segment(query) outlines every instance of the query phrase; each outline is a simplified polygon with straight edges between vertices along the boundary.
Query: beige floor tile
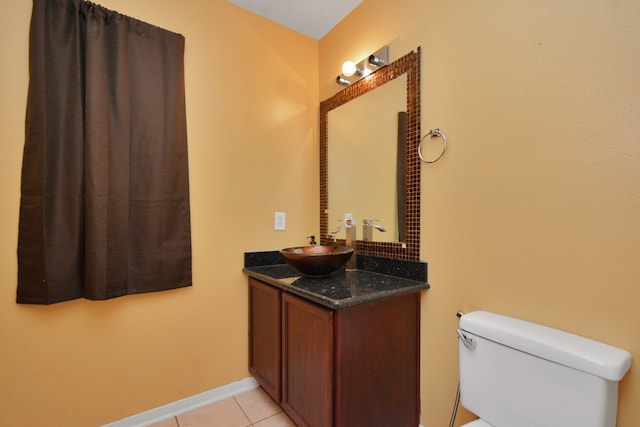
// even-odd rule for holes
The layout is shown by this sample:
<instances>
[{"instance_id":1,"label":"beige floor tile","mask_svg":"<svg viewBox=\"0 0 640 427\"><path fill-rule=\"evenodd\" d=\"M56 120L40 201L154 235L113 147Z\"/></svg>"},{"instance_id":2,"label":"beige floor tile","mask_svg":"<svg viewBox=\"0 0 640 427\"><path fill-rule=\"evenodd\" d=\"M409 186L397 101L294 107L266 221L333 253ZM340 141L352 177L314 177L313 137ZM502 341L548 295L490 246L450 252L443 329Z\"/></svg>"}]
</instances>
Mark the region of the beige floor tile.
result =
<instances>
[{"instance_id":1,"label":"beige floor tile","mask_svg":"<svg viewBox=\"0 0 640 427\"><path fill-rule=\"evenodd\" d=\"M257 423L253 424L254 427L297 427L288 417L283 411L277 414Z\"/></svg>"},{"instance_id":2,"label":"beige floor tile","mask_svg":"<svg viewBox=\"0 0 640 427\"><path fill-rule=\"evenodd\" d=\"M170 417L172 418L147 426L150 427L179 427L177 421L175 417Z\"/></svg>"},{"instance_id":3,"label":"beige floor tile","mask_svg":"<svg viewBox=\"0 0 640 427\"><path fill-rule=\"evenodd\" d=\"M237 403L234 398L229 398L215 403L195 410L178 416L178 423L180 427L247 427L251 424Z\"/></svg>"},{"instance_id":4,"label":"beige floor tile","mask_svg":"<svg viewBox=\"0 0 640 427\"><path fill-rule=\"evenodd\" d=\"M276 405L266 392L261 388L257 388L247 392L239 394L234 397L244 412L252 423L258 422L274 415L282 411L280 407Z\"/></svg>"}]
</instances>

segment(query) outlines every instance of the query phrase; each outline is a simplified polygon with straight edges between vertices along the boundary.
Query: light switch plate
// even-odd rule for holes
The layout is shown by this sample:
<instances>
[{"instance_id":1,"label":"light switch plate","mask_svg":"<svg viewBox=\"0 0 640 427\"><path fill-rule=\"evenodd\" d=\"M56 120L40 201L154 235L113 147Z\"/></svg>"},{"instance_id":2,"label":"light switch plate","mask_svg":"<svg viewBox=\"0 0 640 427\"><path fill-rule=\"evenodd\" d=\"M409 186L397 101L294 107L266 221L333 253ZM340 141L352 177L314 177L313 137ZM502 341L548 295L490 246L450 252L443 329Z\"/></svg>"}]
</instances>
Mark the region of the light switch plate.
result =
<instances>
[{"instance_id":1,"label":"light switch plate","mask_svg":"<svg viewBox=\"0 0 640 427\"><path fill-rule=\"evenodd\" d=\"M274 227L274 229L278 231L282 231L286 229L286 213L284 212L275 212Z\"/></svg>"}]
</instances>

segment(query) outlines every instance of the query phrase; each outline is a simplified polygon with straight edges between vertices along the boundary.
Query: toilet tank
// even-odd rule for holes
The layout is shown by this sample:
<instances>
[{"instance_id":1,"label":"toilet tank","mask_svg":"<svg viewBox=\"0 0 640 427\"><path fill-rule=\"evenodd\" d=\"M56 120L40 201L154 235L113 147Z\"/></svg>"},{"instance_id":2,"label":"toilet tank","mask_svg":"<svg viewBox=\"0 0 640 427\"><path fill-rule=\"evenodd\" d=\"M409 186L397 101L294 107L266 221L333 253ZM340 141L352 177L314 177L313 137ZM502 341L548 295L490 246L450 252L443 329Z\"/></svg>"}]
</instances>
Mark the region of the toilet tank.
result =
<instances>
[{"instance_id":1,"label":"toilet tank","mask_svg":"<svg viewBox=\"0 0 640 427\"><path fill-rule=\"evenodd\" d=\"M460 320L459 341L460 367L460 388L462 405L488 423L496 427L615 427L617 408L618 383L630 367L631 357L629 352L579 336L522 320L483 311L477 311L463 315Z\"/></svg>"}]
</instances>

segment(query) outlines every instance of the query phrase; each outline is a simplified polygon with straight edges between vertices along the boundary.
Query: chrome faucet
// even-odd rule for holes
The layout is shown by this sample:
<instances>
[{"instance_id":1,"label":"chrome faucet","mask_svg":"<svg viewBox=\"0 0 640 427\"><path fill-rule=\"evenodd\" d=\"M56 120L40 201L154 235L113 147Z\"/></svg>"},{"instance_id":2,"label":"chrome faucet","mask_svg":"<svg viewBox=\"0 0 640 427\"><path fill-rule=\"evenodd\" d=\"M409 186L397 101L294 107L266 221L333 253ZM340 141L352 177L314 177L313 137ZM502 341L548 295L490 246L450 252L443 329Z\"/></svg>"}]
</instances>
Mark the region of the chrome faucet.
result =
<instances>
[{"instance_id":1,"label":"chrome faucet","mask_svg":"<svg viewBox=\"0 0 640 427\"><path fill-rule=\"evenodd\" d=\"M357 266L357 261L356 250L357 246L356 227L356 221L351 218L345 218L344 224L333 231L334 235L343 230L345 230L346 237L345 240L345 246L353 248L353 253L346 265L346 271L356 270Z\"/></svg>"},{"instance_id":2,"label":"chrome faucet","mask_svg":"<svg viewBox=\"0 0 640 427\"><path fill-rule=\"evenodd\" d=\"M373 229L376 229L382 232L386 232L386 230L383 226L373 223L377 220L372 220L364 219L363 222L363 240L366 241L372 241L373 239Z\"/></svg>"}]
</instances>

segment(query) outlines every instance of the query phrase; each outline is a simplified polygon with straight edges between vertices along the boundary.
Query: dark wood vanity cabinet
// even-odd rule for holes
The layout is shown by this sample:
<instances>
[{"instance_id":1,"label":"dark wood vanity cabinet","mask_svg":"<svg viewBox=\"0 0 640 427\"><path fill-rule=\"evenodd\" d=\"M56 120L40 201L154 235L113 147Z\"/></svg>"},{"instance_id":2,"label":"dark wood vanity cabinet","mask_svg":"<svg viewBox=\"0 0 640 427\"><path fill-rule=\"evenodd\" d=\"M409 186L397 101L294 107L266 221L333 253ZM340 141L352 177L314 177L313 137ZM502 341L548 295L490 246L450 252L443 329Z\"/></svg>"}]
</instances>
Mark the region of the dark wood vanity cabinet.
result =
<instances>
[{"instance_id":1,"label":"dark wood vanity cabinet","mask_svg":"<svg viewBox=\"0 0 640 427\"><path fill-rule=\"evenodd\" d=\"M420 292L413 293L334 310L314 303L250 277L250 337L250 371L262 386L298 426L323 427L393 426L398 427L415 427L419 425L419 342Z\"/></svg>"}]
</instances>

